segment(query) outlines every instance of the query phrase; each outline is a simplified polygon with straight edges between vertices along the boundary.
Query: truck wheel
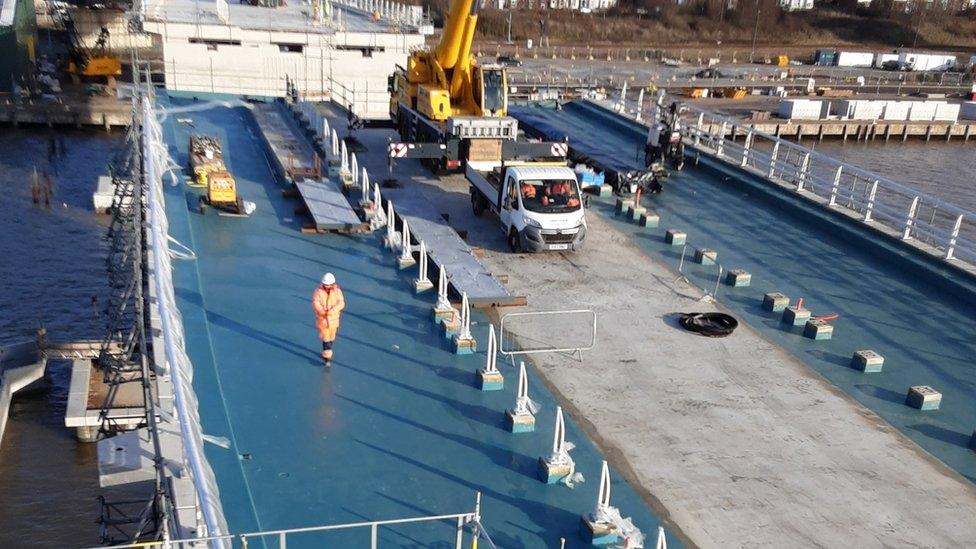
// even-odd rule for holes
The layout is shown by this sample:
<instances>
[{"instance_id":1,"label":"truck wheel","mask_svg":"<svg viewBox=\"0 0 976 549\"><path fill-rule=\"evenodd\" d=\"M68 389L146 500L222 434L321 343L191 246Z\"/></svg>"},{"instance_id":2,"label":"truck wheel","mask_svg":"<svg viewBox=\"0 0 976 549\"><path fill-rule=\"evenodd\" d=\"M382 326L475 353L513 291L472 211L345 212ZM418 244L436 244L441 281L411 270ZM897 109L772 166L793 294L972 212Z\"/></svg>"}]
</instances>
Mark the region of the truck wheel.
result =
<instances>
[{"instance_id":1,"label":"truck wheel","mask_svg":"<svg viewBox=\"0 0 976 549\"><path fill-rule=\"evenodd\" d=\"M517 253L521 251L520 237L517 231L513 228L509 231L508 241L509 245L512 252Z\"/></svg>"},{"instance_id":2,"label":"truck wheel","mask_svg":"<svg viewBox=\"0 0 976 549\"><path fill-rule=\"evenodd\" d=\"M483 214L486 209L486 201L477 194L473 194L471 198L473 215L479 217Z\"/></svg>"}]
</instances>

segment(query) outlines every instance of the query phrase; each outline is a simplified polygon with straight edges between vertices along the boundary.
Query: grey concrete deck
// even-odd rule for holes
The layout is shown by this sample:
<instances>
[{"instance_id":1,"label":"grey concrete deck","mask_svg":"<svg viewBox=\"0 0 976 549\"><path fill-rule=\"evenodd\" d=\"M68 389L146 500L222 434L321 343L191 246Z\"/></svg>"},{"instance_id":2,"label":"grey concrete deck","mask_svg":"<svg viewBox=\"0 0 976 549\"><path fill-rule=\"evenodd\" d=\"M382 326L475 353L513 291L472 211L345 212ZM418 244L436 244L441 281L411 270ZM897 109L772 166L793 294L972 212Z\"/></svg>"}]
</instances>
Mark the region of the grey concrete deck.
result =
<instances>
[{"instance_id":1,"label":"grey concrete deck","mask_svg":"<svg viewBox=\"0 0 976 549\"><path fill-rule=\"evenodd\" d=\"M573 411L625 471L657 501L694 544L703 547L961 547L976 539L972 511L976 506L976 488L871 412L847 397L826 380L745 325L728 339L707 339L683 331L671 315L676 312L716 310L716 306L700 303L701 291L683 282L673 283L675 273L641 251L598 215L590 215L587 247L578 254L527 256L490 252L485 261L495 269L510 273L509 287L553 308L592 308L598 313L598 347L585 354L585 365L557 355L542 355L535 363Z\"/></svg>"},{"instance_id":2,"label":"grey concrete deck","mask_svg":"<svg viewBox=\"0 0 976 549\"><path fill-rule=\"evenodd\" d=\"M718 310L718 306L699 302L702 292L683 282L675 283L676 273L641 250L594 211L589 214L587 246L579 253L541 254L510 254L493 216L472 216L463 176L429 180L415 188L450 216L452 227L468 231L468 243L486 248L485 264L495 273L508 273L508 291L527 297L534 310L594 309L598 317L597 347L584 354L584 363L559 355L535 355L536 366L567 408L627 476L690 543L702 547L961 547L976 539L976 524L970 519L976 504L976 487L796 359L745 325L728 339L710 339L686 333L670 315L679 312Z\"/></svg>"}]
</instances>

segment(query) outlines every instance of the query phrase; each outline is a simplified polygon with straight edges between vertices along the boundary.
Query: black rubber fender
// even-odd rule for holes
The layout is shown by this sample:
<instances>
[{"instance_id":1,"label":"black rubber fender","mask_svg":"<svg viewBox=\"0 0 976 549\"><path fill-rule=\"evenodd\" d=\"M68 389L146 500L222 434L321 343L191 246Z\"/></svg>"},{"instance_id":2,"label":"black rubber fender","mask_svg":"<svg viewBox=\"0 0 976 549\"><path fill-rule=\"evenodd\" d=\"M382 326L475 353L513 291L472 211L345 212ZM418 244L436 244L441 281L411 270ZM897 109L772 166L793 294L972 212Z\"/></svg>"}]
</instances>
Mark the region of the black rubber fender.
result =
<instances>
[{"instance_id":1,"label":"black rubber fender","mask_svg":"<svg viewBox=\"0 0 976 549\"><path fill-rule=\"evenodd\" d=\"M687 330L708 337L725 337L731 335L738 325L738 321L730 315L723 313L714 312L710 313L682 313L678 323Z\"/></svg>"}]
</instances>

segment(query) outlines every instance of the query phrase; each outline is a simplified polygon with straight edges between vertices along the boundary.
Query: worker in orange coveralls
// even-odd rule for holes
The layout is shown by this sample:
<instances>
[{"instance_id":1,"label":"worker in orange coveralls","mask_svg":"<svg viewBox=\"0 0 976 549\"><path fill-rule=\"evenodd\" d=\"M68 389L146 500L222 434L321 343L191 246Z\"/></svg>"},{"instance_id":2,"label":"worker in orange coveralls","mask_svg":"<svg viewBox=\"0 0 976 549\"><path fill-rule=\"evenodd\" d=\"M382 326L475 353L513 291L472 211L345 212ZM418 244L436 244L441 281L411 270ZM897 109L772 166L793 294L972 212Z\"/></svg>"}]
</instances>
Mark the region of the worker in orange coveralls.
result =
<instances>
[{"instance_id":1,"label":"worker in orange coveralls","mask_svg":"<svg viewBox=\"0 0 976 549\"><path fill-rule=\"evenodd\" d=\"M322 356L325 367L330 367L333 354L333 344L336 337L340 322L341 313L345 306L342 290L336 283L335 277L332 272L324 274L319 287L313 292L312 303L316 318L316 324L322 343Z\"/></svg>"}]
</instances>

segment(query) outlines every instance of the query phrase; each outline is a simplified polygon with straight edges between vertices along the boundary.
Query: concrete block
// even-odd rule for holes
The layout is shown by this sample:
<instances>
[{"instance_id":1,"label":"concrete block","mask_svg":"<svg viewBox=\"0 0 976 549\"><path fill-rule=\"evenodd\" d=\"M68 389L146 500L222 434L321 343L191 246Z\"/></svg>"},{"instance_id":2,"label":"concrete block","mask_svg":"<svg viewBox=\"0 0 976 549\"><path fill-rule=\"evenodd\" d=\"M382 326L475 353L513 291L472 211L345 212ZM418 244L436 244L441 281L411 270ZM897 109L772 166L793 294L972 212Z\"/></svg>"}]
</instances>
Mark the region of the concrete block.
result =
<instances>
[{"instance_id":1,"label":"concrete block","mask_svg":"<svg viewBox=\"0 0 976 549\"><path fill-rule=\"evenodd\" d=\"M608 184L604 184L595 190L595 194L600 197L607 197L613 195L613 187Z\"/></svg>"},{"instance_id":2,"label":"concrete block","mask_svg":"<svg viewBox=\"0 0 976 549\"><path fill-rule=\"evenodd\" d=\"M789 304L789 297L779 292L773 292L764 294L763 303L763 309L774 312L782 312Z\"/></svg>"},{"instance_id":3,"label":"concrete block","mask_svg":"<svg viewBox=\"0 0 976 549\"><path fill-rule=\"evenodd\" d=\"M455 354L459 355L474 354L477 348L477 341L473 338L461 338L455 335L452 339Z\"/></svg>"},{"instance_id":4,"label":"concrete block","mask_svg":"<svg viewBox=\"0 0 976 549\"><path fill-rule=\"evenodd\" d=\"M832 338L833 330L833 326L829 322L825 320L812 319L807 321L804 327L803 335L808 338L816 340L828 340Z\"/></svg>"},{"instance_id":5,"label":"concrete block","mask_svg":"<svg viewBox=\"0 0 976 549\"><path fill-rule=\"evenodd\" d=\"M616 205L615 212L618 215L625 213L629 207L631 207L634 203L633 199L618 198L616 201Z\"/></svg>"},{"instance_id":6,"label":"concrete block","mask_svg":"<svg viewBox=\"0 0 976 549\"><path fill-rule=\"evenodd\" d=\"M433 282L428 279L420 280L422 279L414 279L414 285L415 293L419 294L431 290L433 287Z\"/></svg>"},{"instance_id":7,"label":"concrete block","mask_svg":"<svg viewBox=\"0 0 976 549\"><path fill-rule=\"evenodd\" d=\"M679 230L673 229L666 230L665 239L667 243L673 246L677 246L685 244L687 236L685 232Z\"/></svg>"},{"instance_id":8,"label":"concrete block","mask_svg":"<svg viewBox=\"0 0 976 549\"><path fill-rule=\"evenodd\" d=\"M639 221L639 225L646 228L655 228L659 226L660 220L659 216L655 212L648 211L641 215Z\"/></svg>"},{"instance_id":9,"label":"concrete block","mask_svg":"<svg viewBox=\"0 0 976 549\"><path fill-rule=\"evenodd\" d=\"M444 319L441 323L441 328L445 339L452 340L456 336L460 329L460 320L456 314L452 314L452 316Z\"/></svg>"},{"instance_id":10,"label":"concrete block","mask_svg":"<svg viewBox=\"0 0 976 549\"><path fill-rule=\"evenodd\" d=\"M744 270L740 269L734 269L726 272L725 284L734 287L747 287L751 285L751 274Z\"/></svg>"},{"instance_id":11,"label":"concrete block","mask_svg":"<svg viewBox=\"0 0 976 549\"><path fill-rule=\"evenodd\" d=\"M396 261L398 269L402 270L408 268L412 267L416 264L416 260L412 256L404 258L405 257L398 257Z\"/></svg>"},{"instance_id":12,"label":"concrete block","mask_svg":"<svg viewBox=\"0 0 976 549\"><path fill-rule=\"evenodd\" d=\"M646 207L634 205L628 207L627 216L633 221L639 221L642 215L647 211Z\"/></svg>"},{"instance_id":13,"label":"concrete block","mask_svg":"<svg viewBox=\"0 0 976 549\"><path fill-rule=\"evenodd\" d=\"M547 484L555 484L561 482L574 473L573 468L569 463L551 463L549 457L539 457L538 464L537 475L540 480Z\"/></svg>"},{"instance_id":14,"label":"concrete block","mask_svg":"<svg viewBox=\"0 0 976 549\"><path fill-rule=\"evenodd\" d=\"M859 350L852 355L851 366L866 373L872 373L881 372L883 367L884 359L881 355L872 350Z\"/></svg>"},{"instance_id":15,"label":"concrete block","mask_svg":"<svg viewBox=\"0 0 976 549\"><path fill-rule=\"evenodd\" d=\"M809 310L799 308L795 306L789 306L784 309L782 320L785 323L795 326L804 326L809 319L810 321L811 313Z\"/></svg>"},{"instance_id":16,"label":"concrete block","mask_svg":"<svg viewBox=\"0 0 976 549\"><path fill-rule=\"evenodd\" d=\"M969 448L973 450L976 450L976 430L974 430L969 442Z\"/></svg>"},{"instance_id":17,"label":"concrete block","mask_svg":"<svg viewBox=\"0 0 976 549\"><path fill-rule=\"evenodd\" d=\"M484 370L486 369L478 369L477 376L478 386L481 391L491 391L502 390L504 387L504 379L501 372L497 371L489 373Z\"/></svg>"},{"instance_id":18,"label":"concrete block","mask_svg":"<svg viewBox=\"0 0 976 549\"><path fill-rule=\"evenodd\" d=\"M435 305L432 309L433 314L433 318L436 324L440 324L446 320L451 318L455 315L455 310L449 307L439 308Z\"/></svg>"},{"instance_id":19,"label":"concrete block","mask_svg":"<svg viewBox=\"0 0 976 549\"><path fill-rule=\"evenodd\" d=\"M694 258L695 262L704 265L713 265L717 260L717 251L706 248L695 249Z\"/></svg>"},{"instance_id":20,"label":"concrete block","mask_svg":"<svg viewBox=\"0 0 976 549\"><path fill-rule=\"evenodd\" d=\"M520 433L533 432L535 427L535 417L531 414L516 414L511 410L506 410L506 427L513 433Z\"/></svg>"},{"instance_id":21,"label":"concrete block","mask_svg":"<svg viewBox=\"0 0 976 549\"><path fill-rule=\"evenodd\" d=\"M608 546L618 543L621 539L620 533L616 526L611 523L598 522L594 520L592 514L581 515L580 528L580 536L586 543L595 546Z\"/></svg>"},{"instance_id":22,"label":"concrete block","mask_svg":"<svg viewBox=\"0 0 976 549\"><path fill-rule=\"evenodd\" d=\"M942 394L929 386L914 386L909 389L906 399L906 404L914 408L925 411L939 409L941 402Z\"/></svg>"}]
</instances>

